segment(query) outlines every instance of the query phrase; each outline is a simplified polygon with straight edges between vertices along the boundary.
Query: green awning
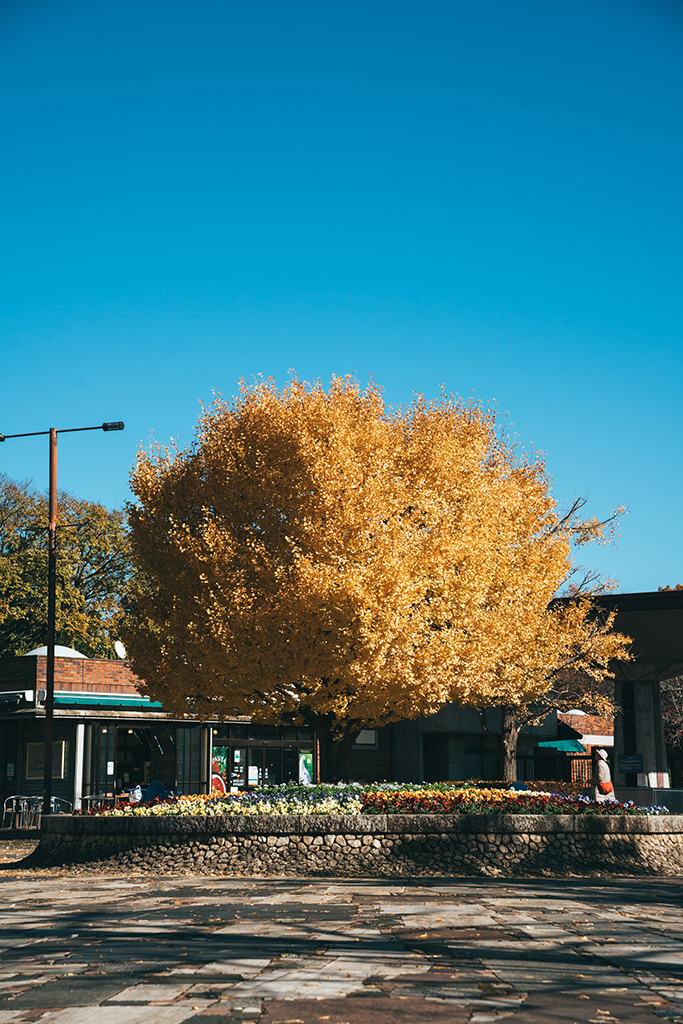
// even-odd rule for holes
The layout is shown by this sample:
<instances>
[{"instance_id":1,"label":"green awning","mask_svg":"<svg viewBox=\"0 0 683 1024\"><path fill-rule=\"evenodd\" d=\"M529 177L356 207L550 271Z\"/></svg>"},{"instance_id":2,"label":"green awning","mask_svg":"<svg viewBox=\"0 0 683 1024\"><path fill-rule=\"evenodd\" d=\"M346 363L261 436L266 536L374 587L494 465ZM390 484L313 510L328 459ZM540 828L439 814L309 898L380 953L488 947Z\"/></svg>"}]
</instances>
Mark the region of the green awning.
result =
<instances>
[{"instance_id":1,"label":"green awning","mask_svg":"<svg viewBox=\"0 0 683 1024\"><path fill-rule=\"evenodd\" d=\"M572 752L585 753L587 748L582 745L578 740L571 739L565 740L552 740L539 742L537 746L540 748L552 748L560 752Z\"/></svg>"},{"instance_id":2,"label":"green awning","mask_svg":"<svg viewBox=\"0 0 683 1024\"><path fill-rule=\"evenodd\" d=\"M112 708L130 708L135 707L160 709L162 706L160 702L154 702L142 697L98 695L89 696L81 695L61 695L55 694L54 701L55 705L86 706L96 706Z\"/></svg>"}]
</instances>

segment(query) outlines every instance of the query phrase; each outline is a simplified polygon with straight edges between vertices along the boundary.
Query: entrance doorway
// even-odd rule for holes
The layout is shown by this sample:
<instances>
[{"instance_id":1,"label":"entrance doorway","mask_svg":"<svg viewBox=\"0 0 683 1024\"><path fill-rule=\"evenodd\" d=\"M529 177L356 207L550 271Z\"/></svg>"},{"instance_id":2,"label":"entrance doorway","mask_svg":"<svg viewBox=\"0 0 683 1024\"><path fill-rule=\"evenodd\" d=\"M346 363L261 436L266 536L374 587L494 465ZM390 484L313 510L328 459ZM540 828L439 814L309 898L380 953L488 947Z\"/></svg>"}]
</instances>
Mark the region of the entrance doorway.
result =
<instances>
[{"instance_id":1,"label":"entrance doorway","mask_svg":"<svg viewBox=\"0 0 683 1024\"><path fill-rule=\"evenodd\" d=\"M234 726L214 730L212 757L212 788L223 789L227 792L240 792L255 788L276 786L288 782L314 782L313 755L313 731L303 729L257 726Z\"/></svg>"},{"instance_id":2,"label":"entrance doorway","mask_svg":"<svg viewBox=\"0 0 683 1024\"><path fill-rule=\"evenodd\" d=\"M180 778L180 768L177 763L176 727L163 723L156 723L151 726L137 722L116 725L104 722L86 724L84 738L83 795L105 794L110 795L125 793L139 785L143 789L153 780L159 780L168 792L177 789L176 773ZM198 780L195 788L187 791L199 792Z\"/></svg>"},{"instance_id":3,"label":"entrance doorway","mask_svg":"<svg viewBox=\"0 0 683 1024\"><path fill-rule=\"evenodd\" d=\"M425 782L442 782L448 780L449 770L449 735L445 733L438 733L424 732L423 737L423 774Z\"/></svg>"}]
</instances>

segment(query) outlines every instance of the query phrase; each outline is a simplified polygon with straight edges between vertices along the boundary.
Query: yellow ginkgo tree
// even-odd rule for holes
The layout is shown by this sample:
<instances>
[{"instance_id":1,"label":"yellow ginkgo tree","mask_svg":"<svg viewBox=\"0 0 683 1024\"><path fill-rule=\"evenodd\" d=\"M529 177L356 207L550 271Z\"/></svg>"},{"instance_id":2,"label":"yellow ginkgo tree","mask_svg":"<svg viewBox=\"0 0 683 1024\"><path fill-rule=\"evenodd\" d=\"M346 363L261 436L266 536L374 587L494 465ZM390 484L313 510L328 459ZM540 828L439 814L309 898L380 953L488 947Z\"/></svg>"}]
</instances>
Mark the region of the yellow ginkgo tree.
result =
<instances>
[{"instance_id":1,"label":"yellow ginkgo tree","mask_svg":"<svg viewBox=\"0 0 683 1024\"><path fill-rule=\"evenodd\" d=\"M523 456L503 438L490 411L445 395L430 403L419 396L407 409L387 410L378 386L361 389L352 378L334 378L329 387L294 380L281 391L271 379L243 386L231 403L218 399L201 417L194 442L182 451L156 446L141 452L131 480L136 502L128 509L137 579L122 637L147 691L174 714L226 718L238 711L262 722L299 724L314 728L320 742L323 778L342 778L352 742L360 729L433 713L451 700L482 706L500 697L519 699L547 690L570 648L574 653L591 632L588 670L603 678L608 660L624 647L605 622L596 634L587 604L577 603L573 612L548 610L550 599L571 573L572 526L558 517L542 461Z\"/></svg>"}]
</instances>

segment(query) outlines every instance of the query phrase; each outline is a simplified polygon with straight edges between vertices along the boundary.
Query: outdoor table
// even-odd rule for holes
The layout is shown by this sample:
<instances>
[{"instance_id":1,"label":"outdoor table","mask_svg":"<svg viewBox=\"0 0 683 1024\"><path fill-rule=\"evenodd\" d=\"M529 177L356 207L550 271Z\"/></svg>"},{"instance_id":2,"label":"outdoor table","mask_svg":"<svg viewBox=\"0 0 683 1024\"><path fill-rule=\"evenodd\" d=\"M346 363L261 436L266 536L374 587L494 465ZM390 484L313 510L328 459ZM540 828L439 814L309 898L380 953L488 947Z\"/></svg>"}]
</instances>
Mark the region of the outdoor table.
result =
<instances>
[{"instance_id":1,"label":"outdoor table","mask_svg":"<svg viewBox=\"0 0 683 1024\"><path fill-rule=\"evenodd\" d=\"M113 794L91 794L81 798L81 803L85 805L86 809L90 809L94 805L107 805L111 804L113 807L116 803L118 798Z\"/></svg>"}]
</instances>

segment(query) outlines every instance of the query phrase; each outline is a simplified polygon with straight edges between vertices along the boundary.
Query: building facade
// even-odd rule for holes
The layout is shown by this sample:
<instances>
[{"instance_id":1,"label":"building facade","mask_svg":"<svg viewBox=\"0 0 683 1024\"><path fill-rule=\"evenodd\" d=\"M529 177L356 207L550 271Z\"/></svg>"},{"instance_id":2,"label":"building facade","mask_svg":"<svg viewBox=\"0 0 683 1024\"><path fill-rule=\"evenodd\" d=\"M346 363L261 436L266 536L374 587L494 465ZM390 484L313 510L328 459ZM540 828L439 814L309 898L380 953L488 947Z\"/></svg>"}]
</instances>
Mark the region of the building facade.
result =
<instances>
[{"instance_id":1,"label":"building facade","mask_svg":"<svg viewBox=\"0 0 683 1024\"><path fill-rule=\"evenodd\" d=\"M139 693L136 678L125 662L88 659L77 653L58 649L56 658L53 739L53 795L79 808L86 797L104 794L112 796L157 779L169 793L208 793L214 785L233 791L290 781L314 781L316 777L315 739L311 730L257 725L238 715L233 721L201 723L169 717L160 705ZM10 795L38 796L43 792L46 656L38 653L21 657L0 659L0 767L3 801Z\"/></svg>"},{"instance_id":2,"label":"building facade","mask_svg":"<svg viewBox=\"0 0 683 1024\"><path fill-rule=\"evenodd\" d=\"M76 652L58 648L55 663L53 794L78 806L88 797L103 793L113 795L157 779L167 791L178 793L208 793L214 786L235 791L292 781L315 782L321 777L317 741L312 729L258 725L245 716L226 722L174 718L138 691L139 681L125 662L88 659ZM612 734L609 723L551 714L540 726L524 729L518 739L517 778L571 781L589 780L591 747L615 747L612 762L615 783L626 797L636 799L638 790L668 787L669 775L659 696L659 681L683 673L683 592L611 595L597 600L606 612L616 611L616 628L634 637L633 660L615 663L617 715ZM450 704L431 717L399 722L381 729L366 729L359 735L349 760L349 778L359 781L435 782L444 780L495 779L500 775L493 747L475 711ZM0 659L0 771L2 799L15 794L34 796L42 794L46 656L44 648L24 656ZM500 731L495 711L489 717L492 731Z\"/></svg>"}]
</instances>

